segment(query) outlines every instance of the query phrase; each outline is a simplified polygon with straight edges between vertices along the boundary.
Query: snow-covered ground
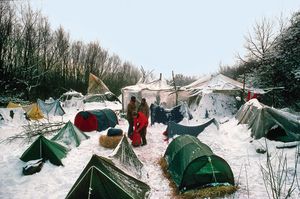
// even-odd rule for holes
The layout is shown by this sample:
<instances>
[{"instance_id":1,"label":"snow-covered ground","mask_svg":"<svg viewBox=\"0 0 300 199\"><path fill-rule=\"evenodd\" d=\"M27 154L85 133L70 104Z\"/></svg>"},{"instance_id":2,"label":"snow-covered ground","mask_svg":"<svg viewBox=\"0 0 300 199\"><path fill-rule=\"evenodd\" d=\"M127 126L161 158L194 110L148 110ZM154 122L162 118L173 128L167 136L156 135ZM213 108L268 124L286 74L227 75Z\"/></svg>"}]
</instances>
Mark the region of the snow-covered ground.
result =
<instances>
[{"instance_id":1,"label":"snow-covered ground","mask_svg":"<svg viewBox=\"0 0 300 199\"><path fill-rule=\"evenodd\" d=\"M113 150L104 148L98 144L99 135L108 133L105 131L102 132L93 132L87 133L90 137L90 139L83 141L79 147L72 149L62 161L65 166L56 166L47 161L40 172L33 175L25 176L22 175L22 167L26 164L19 159L31 143L24 143L20 140L10 143L0 143L0 198L21 198L25 199L38 198L64 198L67 194L89 160L95 154L107 157L111 154ZM256 152L256 148L261 148L266 145L264 139L253 141L250 137L250 132L246 125L237 125L237 120L231 117L228 121L221 124L219 130L213 125L209 126L197 137L203 142L209 146L215 154L221 157L227 161L231 167L235 177L235 181L240 187L236 193L228 198L249 198L258 199L268 198L263 179L260 167L266 165L266 154L260 154ZM149 126L147 135L148 145L142 147L134 148L135 153L144 164L144 175L141 179L151 187L150 199L162 199L172 198L171 189L169 186L169 182L163 175L158 162L159 158L163 155L168 145L161 133L166 130L166 125L160 124ZM283 144L279 142L267 141L271 156L271 161L275 163L282 151L287 158L287 169L288 173L293 173L295 165L295 158L296 148L278 150L275 146ZM0 140L21 132L22 128L16 121L14 124L4 125L0 126ZM116 110L120 109L119 105L109 103L103 104L96 103L84 108L86 110L93 109L110 108ZM63 118L64 123L70 120L74 123L74 117L79 110L76 108L66 108L66 114ZM190 121L184 120L180 123L186 125L193 125L200 124L205 121L194 113L194 119ZM128 124L126 120L120 118L119 125L126 132L128 128ZM290 198L299 198L299 190L296 184L296 188ZM286 181L289 185L292 179L287 179ZM60 116L59 118L51 118L61 120Z\"/></svg>"}]
</instances>

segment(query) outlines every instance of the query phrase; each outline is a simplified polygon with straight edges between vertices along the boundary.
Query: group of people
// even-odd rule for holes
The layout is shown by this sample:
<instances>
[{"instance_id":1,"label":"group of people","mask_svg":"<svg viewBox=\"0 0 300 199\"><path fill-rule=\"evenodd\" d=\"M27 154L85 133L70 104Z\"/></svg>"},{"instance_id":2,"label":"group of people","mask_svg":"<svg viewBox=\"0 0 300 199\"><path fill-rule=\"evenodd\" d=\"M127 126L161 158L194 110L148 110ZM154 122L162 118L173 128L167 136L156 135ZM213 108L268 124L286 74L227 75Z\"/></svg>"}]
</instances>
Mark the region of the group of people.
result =
<instances>
[{"instance_id":1,"label":"group of people","mask_svg":"<svg viewBox=\"0 0 300 199\"><path fill-rule=\"evenodd\" d=\"M145 98L142 98L140 105L137 108L136 101L136 97L132 96L129 103L127 107L127 118L129 125L128 132L128 136L132 141L132 145L135 146L143 146L147 144L146 136L148 123L149 113L149 107L147 103Z\"/></svg>"}]
</instances>

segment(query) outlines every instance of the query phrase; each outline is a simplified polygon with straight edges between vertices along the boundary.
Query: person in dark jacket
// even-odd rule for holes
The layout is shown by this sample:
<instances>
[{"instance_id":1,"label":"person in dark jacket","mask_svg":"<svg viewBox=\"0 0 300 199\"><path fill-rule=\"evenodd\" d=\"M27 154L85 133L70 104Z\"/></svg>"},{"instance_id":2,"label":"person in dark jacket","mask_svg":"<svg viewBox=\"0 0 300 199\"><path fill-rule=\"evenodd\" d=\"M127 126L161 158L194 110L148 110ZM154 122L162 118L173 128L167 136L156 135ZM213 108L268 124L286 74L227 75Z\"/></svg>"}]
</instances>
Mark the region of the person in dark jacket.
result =
<instances>
[{"instance_id":1,"label":"person in dark jacket","mask_svg":"<svg viewBox=\"0 0 300 199\"><path fill-rule=\"evenodd\" d=\"M147 103L145 98L142 98L141 103L138 108L138 112L143 112L146 117L149 118L149 107Z\"/></svg>"},{"instance_id":2,"label":"person in dark jacket","mask_svg":"<svg viewBox=\"0 0 300 199\"><path fill-rule=\"evenodd\" d=\"M137 110L136 103L136 97L134 96L132 96L130 101L127 107L127 119L129 124L128 133L128 137L132 137L131 136L133 132L133 113L137 111L136 108Z\"/></svg>"},{"instance_id":3,"label":"person in dark jacket","mask_svg":"<svg viewBox=\"0 0 300 199\"><path fill-rule=\"evenodd\" d=\"M142 140L142 146L147 144L146 135L148 123L148 117L142 112L135 112L134 115L134 133L139 133Z\"/></svg>"}]
</instances>

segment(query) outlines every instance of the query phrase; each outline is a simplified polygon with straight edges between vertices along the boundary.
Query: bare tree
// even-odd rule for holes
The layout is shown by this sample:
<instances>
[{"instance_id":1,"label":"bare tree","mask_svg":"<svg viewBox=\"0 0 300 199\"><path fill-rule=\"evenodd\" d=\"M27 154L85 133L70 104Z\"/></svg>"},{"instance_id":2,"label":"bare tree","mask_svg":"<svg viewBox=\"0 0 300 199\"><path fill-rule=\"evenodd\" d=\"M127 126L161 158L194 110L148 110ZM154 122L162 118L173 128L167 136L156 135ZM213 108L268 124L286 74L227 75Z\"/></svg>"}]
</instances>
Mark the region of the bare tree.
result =
<instances>
[{"instance_id":1,"label":"bare tree","mask_svg":"<svg viewBox=\"0 0 300 199\"><path fill-rule=\"evenodd\" d=\"M256 21L254 27L253 25L252 33L248 32L248 34L244 37L246 42L244 46L246 50L246 54L244 59L239 54L237 55L238 59L244 62L247 62L253 60L262 60L266 54L270 51L277 39L280 34L284 29L286 26L286 20L281 16L276 22L270 20L266 18L265 17L260 20L262 21Z\"/></svg>"}]
</instances>

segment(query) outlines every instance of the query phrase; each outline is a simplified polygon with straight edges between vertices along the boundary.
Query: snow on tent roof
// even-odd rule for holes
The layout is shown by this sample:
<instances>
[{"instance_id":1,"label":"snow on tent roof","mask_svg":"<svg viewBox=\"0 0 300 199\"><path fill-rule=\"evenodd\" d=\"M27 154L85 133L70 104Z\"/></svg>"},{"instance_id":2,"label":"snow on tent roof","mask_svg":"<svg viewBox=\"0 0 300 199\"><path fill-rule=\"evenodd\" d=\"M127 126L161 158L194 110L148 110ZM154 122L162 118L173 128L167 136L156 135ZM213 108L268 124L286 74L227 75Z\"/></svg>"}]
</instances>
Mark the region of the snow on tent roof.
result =
<instances>
[{"instance_id":1,"label":"snow on tent roof","mask_svg":"<svg viewBox=\"0 0 300 199\"><path fill-rule=\"evenodd\" d=\"M142 162L140 161L129 143L125 134L124 134L122 139L114 150L111 156L111 157L115 159L127 169L129 169L134 172L137 176L141 177L141 170L143 166Z\"/></svg>"},{"instance_id":2,"label":"snow on tent roof","mask_svg":"<svg viewBox=\"0 0 300 199\"><path fill-rule=\"evenodd\" d=\"M242 106L241 106L236 115L236 117L239 122L239 124L246 124L251 120L249 119L253 118L259 108L260 110L264 105L260 103L257 99L251 99Z\"/></svg>"},{"instance_id":3,"label":"snow on tent roof","mask_svg":"<svg viewBox=\"0 0 300 199\"><path fill-rule=\"evenodd\" d=\"M124 199L143 198L147 198L150 191L150 187L146 184L132 177L125 173L117 167L109 160L103 157L93 155L91 159L84 169L67 195L65 199L90 198L98 198L113 199L120 198Z\"/></svg>"},{"instance_id":4,"label":"snow on tent roof","mask_svg":"<svg viewBox=\"0 0 300 199\"><path fill-rule=\"evenodd\" d=\"M86 134L82 132L74 125L69 121L68 121L63 128L59 130L57 134L52 138L50 139L53 141L59 141L67 145L68 146L74 147L78 147L83 139L84 141L90 137L86 135Z\"/></svg>"},{"instance_id":5,"label":"snow on tent roof","mask_svg":"<svg viewBox=\"0 0 300 199\"><path fill-rule=\"evenodd\" d=\"M135 85L133 85L122 88L122 91L125 90L139 91L140 90L151 90L155 91L166 90L173 90L174 88L172 86L168 85L166 79L165 79L162 77L161 77L158 79L153 81L145 82L139 82Z\"/></svg>"},{"instance_id":6,"label":"snow on tent roof","mask_svg":"<svg viewBox=\"0 0 300 199\"><path fill-rule=\"evenodd\" d=\"M255 138L255 139L259 139L263 137L270 137L271 132L276 133L272 135L272 139L279 141L287 142L294 141L300 141L300 122L294 117L287 113L267 106L260 103L254 98L243 105L237 113L236 117L240 124L248 124L249 128L251 128L251 136ZM284 130L283 134L278 131L273 130L280 127L283 131Z\"/></svg>"},{"instance_id":7,"label":"snow on tent roof","mask_svg":"<svg viewBox=\"0 0 300 199\"><path fill-rule=\"evenodd\" d=\"M71 89L72 90L66 91L68 92L63 93L59 99L59 100L65 102L63 101L69 100L73 97L78 98L83 98L84 96L83 97L82 93L76 91Z\"/></svg>"},{"instance_id":8,"label":"snow on tent roof","mask_svg":"<svg viewBox=\"0 0 300 199\"><path fill-rule=\"evenodd\" d=\"M226 161L220 157L214 154L210 148L204 143L200 142L198 138L190 135L181 135L174 139L168 146L164 155L165 160L167 161L168 167L168 171L180 191L184 191L204 186L208 184L215 183L229 183L234 186L234 177L232 171L230 167Z\"/></svg>"},{"instance_id":9,"label":"snow on tent roof","mask_svg":"<svg viewBox=\"0 0 300 199\"><path fill-rule=\"evenodd\" d=\"M156 103L157 104L162 105L166 108L170 108L176 105L176 94L173 86L168 85L166 80L161 76L160 78L154 81L146 83L138 83L135 85L128 86L121 89L122 95L122 100L123 110L126 111L127 107L126 107L130 100L131 96L135 96L137 100L137 101L141 101L142 98L146 98L148 104ZM184 92L178 92L178 101L183 101L187 100L188 97L186 96Z\"/></svg>"},{"instance_id":10,"label":"snow on tent roof","mask_svg":"<svg viewBox=\"0 0 300 199\"><path fill-rule=\"evenodd\" d=\"M200 90L203 92L210 92L214 90L226 90L243 89L243 84L239 82L221 74L217 74L219 75L215 75L205 76L188 85L183 88L186 88L188 90Z\"/></svg>"}]
</instances>

